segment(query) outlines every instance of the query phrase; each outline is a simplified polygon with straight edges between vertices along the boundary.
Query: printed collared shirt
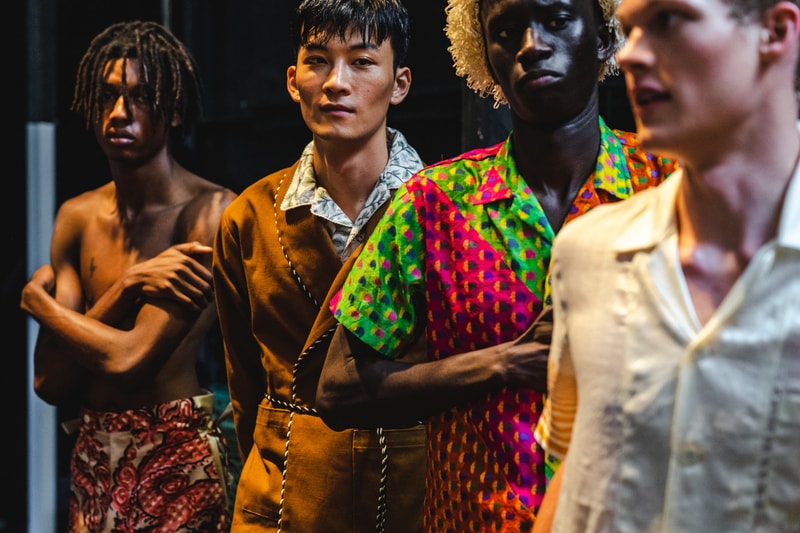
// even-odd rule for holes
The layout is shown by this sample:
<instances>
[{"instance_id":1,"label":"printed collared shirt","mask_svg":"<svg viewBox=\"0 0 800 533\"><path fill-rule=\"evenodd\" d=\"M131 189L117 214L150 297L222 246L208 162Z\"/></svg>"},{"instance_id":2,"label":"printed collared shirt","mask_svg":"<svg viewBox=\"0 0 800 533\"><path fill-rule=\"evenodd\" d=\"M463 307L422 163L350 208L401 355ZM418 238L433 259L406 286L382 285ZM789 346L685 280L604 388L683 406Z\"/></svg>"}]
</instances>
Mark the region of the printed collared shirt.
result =
<instances>
[{"instance_id":1,"label":"printed collared shirt","mask_svg":"<svg viewBox=\"0 0 800 533\"><path fill-rule=\"evenodd\" d=\"M516 169L511 135L505 142L429 166L401 187L380 224L365 245L342 289L330 306L337 319L363 341L388 357L397 357L422 334L426 334L430 358L435 360L516 339L542 311L551 246L555 235L535 195ZM542 451L532 437L543 401L542 393L529 389L501 389L465 407L451 409L427 421L429 448L425 522L427 531L527 531L531 526L546 485ZM660 183L675 164L643 153L631 134L611 131L600 118L601 142L596 168L577 195L566 222L602 203L621 200L640 190Z\"/></svg>"},{"instance_id":2,"label":"printed collared shirt","mask_svg":"<svg viewBox=\"0 0 800 533\"><path fill-rule=\"evenodd\" d=\"M346 260L363 240L363 232L368 221L378 209L390 196L392 190L398 189L401 184L422 168L423 164L418 154L398 129L387 128L387 142L389 149L389 160L355 222L353 222L333 200L325 188L318 185L313 167L313 156L314 144L312 140L304 149L294 176L280 208L286 211L297 207L310 205L312 213L324 220L332 238L335 247L342 261Z\"/></svg>"}]
</instances>

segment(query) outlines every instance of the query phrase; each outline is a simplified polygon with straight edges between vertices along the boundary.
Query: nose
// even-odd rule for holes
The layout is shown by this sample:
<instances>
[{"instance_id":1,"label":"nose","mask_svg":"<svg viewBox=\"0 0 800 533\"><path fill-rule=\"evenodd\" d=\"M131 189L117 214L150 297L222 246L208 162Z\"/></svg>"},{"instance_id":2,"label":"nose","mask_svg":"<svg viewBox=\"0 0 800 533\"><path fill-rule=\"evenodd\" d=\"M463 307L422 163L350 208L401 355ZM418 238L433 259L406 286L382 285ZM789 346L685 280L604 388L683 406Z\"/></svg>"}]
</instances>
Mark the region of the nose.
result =
<instances>
[{"instance_id":1,"label":"nose","mask_svg":"<svg viewBox=\"0 0 800 533\"><path fill-rule=\"evenodd\" d=\"M549 53L551 49L549 45L541 39L543 32L539 32L534 24L532 24L523 32L518 57L537 56L545 53Z\"/></svg>"},{"instance_id":2,"label":"nose","mask_svg":"<svg viewBox=\"0 0 800 533\"><path fill-rule=\"evenodd\" d=\"M635 69L644 67L653 63L653 54L646 37L640 27L635 27L629 32L624 45L617 53L617 63L622 70L629 72Z\"/></svg>"},{"instance_id":3,"label":"nose","mask_svg":"<svg viewBox=\"0 0 800 533\"><path fill-rule=\"evenodd\" d=\"M127 99L124 94L120 94L114 102L112 106L109 114L109 118L123 119L127 119L129 115L129 111Z\"/></svg>"},{"instance_id":4,"label":"nose","mask_svg":"<svg viewBox=\"0 0 800 533\"><path fill-rule=\"evenodd\" d=\"M349 91L350 85L348 66L347 62L344 60L338 60L333 62L323 85L323 90L327 92L345 92Z\"/></svg>"}]
</instances>

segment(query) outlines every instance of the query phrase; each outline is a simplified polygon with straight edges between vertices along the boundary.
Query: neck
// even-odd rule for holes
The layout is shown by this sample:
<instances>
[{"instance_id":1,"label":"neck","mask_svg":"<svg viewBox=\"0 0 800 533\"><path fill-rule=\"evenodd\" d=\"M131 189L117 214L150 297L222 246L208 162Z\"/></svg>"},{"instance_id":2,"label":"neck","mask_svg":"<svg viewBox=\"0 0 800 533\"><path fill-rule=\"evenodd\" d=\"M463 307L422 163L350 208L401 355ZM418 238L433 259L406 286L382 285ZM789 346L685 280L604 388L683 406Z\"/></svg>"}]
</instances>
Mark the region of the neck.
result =
<instances>
[{"instance_id":1,"label":"neck","mask_svg":"<svg viewBox=\"0 0 800 533\"><path fill-rule=\"evenodd\" d=\"M389 157L385 127L380 135L376 135L365 145L362 140L349 143L329 143L315 138L313 163L318 185L325 187L331 197L349 218L354 221L357 217L387 164Z\"/></svg>"},{"instance_id":2,"label":"neck","mask_svg":"<svg viewBox=\"0 0 800 533\"><path fill-rule=\"evenodd\" d=\"M762 246L776 235L781 208L787 189L800 158L800 138L793 120L789 127L783 127L778 135L763 135L764 125L760 129L761 135L747 135L730 150L712 159L705 158L701 163L685 161L685 180L682 186L677 208L680 232L691 236L692 241L713 244L733 251L747 260Z\"/></svg>"},{"instance_id":3,"label":"neck","mask_svg":"<svg viewBox=\"0 0 800 533\"><path fill-rule=\"evenodd\" d=\"M595 168L597 155L600 143L599 116L596 102L568 122L555 125L540 125L524 122L516 116L512 117L514 158L519 172L534 191L550 190L559 191L564 194L582 184Z\"/></svg>"},{"instance_id":4,"label":"neck","mask_svg":"<svg viewBox=\"0 0 800 533\"><path fill-rule=\"evenodd\" d=\"M596 105L588 107L578 116L569 122L552 127L544 127L524 122L515 117L512 144L513 154L518 171L532 189L545 213L552 229L556 232L561 228L578 192L596 167L597 156L600 144L599 116Z\"/></svg>"}]
</instances>

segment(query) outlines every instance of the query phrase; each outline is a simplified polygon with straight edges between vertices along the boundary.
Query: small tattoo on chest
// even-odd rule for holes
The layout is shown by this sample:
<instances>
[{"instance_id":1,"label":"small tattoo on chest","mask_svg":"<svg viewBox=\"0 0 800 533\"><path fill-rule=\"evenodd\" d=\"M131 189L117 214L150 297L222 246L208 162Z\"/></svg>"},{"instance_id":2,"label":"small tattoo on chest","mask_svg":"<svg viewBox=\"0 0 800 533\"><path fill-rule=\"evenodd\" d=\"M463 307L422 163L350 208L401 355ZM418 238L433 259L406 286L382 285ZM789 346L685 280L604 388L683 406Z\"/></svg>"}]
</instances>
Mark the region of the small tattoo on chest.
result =
<instances>
[{"instance_id":1,"label":"small tattoo on chest","mask_svg":"<svg viewBox=\"0 0 800 533\"><path fill-rule=\"evenodd\" d=\"M95 262L93 256L90 261L89 270L90 279L92 276L93 278L93 275L97 267L96 268Z\"/></svg>"}]
</instances>

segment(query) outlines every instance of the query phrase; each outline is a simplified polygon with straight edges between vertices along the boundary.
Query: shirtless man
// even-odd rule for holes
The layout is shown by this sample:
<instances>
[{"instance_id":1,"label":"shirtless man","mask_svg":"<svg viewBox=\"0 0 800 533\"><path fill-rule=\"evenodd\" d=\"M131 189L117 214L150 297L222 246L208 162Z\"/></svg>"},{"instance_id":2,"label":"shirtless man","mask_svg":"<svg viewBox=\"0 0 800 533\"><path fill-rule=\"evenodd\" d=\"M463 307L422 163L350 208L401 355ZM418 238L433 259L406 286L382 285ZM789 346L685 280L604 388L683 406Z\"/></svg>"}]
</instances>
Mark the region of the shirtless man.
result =
<instances>
[{"instance_id":1,"label":"shirtless man","mask_svg":"<svg viewBox=\"0 0 800 533\"><path fill-rule=\"evenodd\" d=\"M200 89L192 56L168 30L154 22L115 23L94 38L79 65L72 108L84 114L108 160L112 181L64 202L57 212L51 245L51 264L38 268L22 291L21 307L40 323L34 358L36 394L53 406L76 401L81 405L80 427L71 459L69 525L71 531L156 528L226 531L229 526L223 461L225 445L212 421L213 396L202 389L194 365L208 329L216 324L210 268L212 240L220 215L236 194L187 170L174 159L172 147L200 116Z\"/></svg>"}]
</instances>

